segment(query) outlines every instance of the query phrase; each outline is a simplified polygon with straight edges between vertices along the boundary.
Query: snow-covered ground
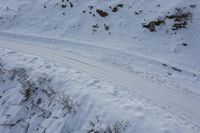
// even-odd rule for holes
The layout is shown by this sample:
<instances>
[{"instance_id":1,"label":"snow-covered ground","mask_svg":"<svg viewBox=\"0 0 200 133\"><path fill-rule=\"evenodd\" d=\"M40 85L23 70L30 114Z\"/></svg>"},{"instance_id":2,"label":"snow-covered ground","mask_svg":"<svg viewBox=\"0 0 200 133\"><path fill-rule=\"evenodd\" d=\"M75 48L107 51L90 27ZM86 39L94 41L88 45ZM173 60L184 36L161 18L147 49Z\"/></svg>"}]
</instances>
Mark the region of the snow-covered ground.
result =
<instances>
[{"instance_id":1,"label":"snow-covered ground","mask_svg":"<svg viewBox=\"0 0 200 133\"><path fill-rule=\"evenodd\" d=\"M0 132L4 133L11 132L30 132L28 133L37 132L60 133L65 132L80 133L89 132L124 133L150 133L148 132L157 133L186 133L191 132L198 133L199 129L186 121L179 118L173 115L167 111L153 105L148 101L134 94L128 92L125 88L109 83L100 81L89 76L74 69L64 67L60 65L46 61L39 57L28 54L21 53L14 50L0 49L0 73L0 83L0 102L1 106L0 111Z\"/></svg>"},{"instance_id":2,"label":"snow-covered ground","mask_svg":"<svg viewBox=\"0 0 200 133\"><path fill-rule=\"evenodd\" d=\"M68 0L52 0L0 0L0 17L1 15L0 24L1 22L0 29L5 31L44 36L54 37L62 39L78 40L84 42L94 45L107 47L136 54L140 54L160 60L170 64L173 64L181 68L190 69L200 73L199 48L198 41L200 29L199 25L200 21L200 9L199 0L192 0L188 1L184 0L170 0L166 1L160 0L139 0L141 1L133 0L128 0L124 1L120 0L105 0L101 1L95 0ZM164 17L176 14L178 8L184 13L192 13L191 17L185 19L192 19L187 21L186 29L172 30L173 24L176 23L173 19L167 19ZM143 23L147 24L152 21L156 21L158 19L165 19L165 24L156 27L157 32L151 32L147 29L142 27ZM97 9L102 10L108 13L108 16L102 18L96 11ZM117 7L117 12L113 12L113 7ZM118 7L120 3L124 5L122 7ZM108 30L106 30L106 26L110 26L109 27ZM72 2L73 7L70 6ZM188 46L184 46L185 43Z\"/></svg>"},{"instance_id":3,"label":"snow-covered ground","mask_svg":"<svg viewBox=\"0 0 200 133\"><path fill-rule=\"evenodd\" d=\"M200 31L200 4L199 0L170 0L166 1L162 0L128 0L124 1L120 0L104 0L100 1L96 0L0 0L0 92L0 116L0 132L54 132L77 132L96 133L100 132L113 133L143 133L147 132L154 133L199 133L200 119L200 47L199 43Z\"/></svg>"}]
</instances>

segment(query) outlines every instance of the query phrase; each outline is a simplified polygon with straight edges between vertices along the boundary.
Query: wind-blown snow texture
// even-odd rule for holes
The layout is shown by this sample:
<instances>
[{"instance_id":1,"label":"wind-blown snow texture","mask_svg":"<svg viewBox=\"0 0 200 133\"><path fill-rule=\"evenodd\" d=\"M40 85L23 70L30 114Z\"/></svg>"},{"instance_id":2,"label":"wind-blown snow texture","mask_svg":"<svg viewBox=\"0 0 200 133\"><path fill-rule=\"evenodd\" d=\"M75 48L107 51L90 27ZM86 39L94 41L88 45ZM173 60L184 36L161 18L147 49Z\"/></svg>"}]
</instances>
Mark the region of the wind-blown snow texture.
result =
<instances>
[{"instance_id":1,"label":"wind-blown snow texture","mask_svg":"<svg viewBox=\"0 0 200 133\"><path fill-rule=\"evenodd\" d=\"M39 41L41 36L46 37L48 43L53 47L58 48L106 63L155 81L170 87L178 89L199 97L200 92L199 88L200 82L200 47L199 43L200 33L200 0L128 0L124 1L120 0L13 0L0 0L0 37L14 36L16 40L24 37L15 33L38 36L38 38L31 37L27 40ZM74 132L78 133L99 131L100 133L105 131L109 133L109 128L114 133L122 132L133 133L143 133L147 132L156 133L191 133L200 132L197 128L192 126L183 120L181 120L163 110L153 106L149 103L138 97L130 94L121 88L111 84L105 83L96 79L92 79L81 73L71 69L65 69L60 66L48 63L40 58L3 49L0 52L0 92L0 132L4 133L9 132ZM72 40L71 46L65 46L65 40ZM58 42L59 46L55 46L54 42ZM24 36L25 41L28 36ZM76 42L81 42L76 45Z\"/></svg>"},{"instance_id":2,"label":"wind-blown snow texture","mask_svg":"<svg viewBox=\"0 0 200 133\"><path fill-rule=\"evenodd\" d=\"M84 74L73 69L66 69L61 66L47 62L40 58L35 56L19 53L12 50L0 49L0 100L1 107L0 110L0 132L4 133L17 132L40 133L44 132L51 133L61 133L65 132L80 133L97 133L142 133L179 133L198 132L198 128L195 127L171 114L166 111L154 106L147 101L139 97L129 93L126 89L91 78Z\"/></svg>"}]
</instances>

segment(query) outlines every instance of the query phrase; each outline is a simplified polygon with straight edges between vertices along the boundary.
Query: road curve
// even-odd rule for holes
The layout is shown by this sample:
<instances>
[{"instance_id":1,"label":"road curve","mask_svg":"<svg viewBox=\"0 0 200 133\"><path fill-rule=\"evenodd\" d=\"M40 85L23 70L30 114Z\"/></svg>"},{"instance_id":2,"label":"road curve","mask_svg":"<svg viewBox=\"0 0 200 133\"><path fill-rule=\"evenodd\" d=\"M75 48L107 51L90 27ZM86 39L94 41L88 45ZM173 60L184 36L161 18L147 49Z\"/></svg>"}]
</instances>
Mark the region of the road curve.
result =
<instances>
[{"instance_id":1,"label":"road curve","mask_svg":"<svg viewBox=\"0 0 200 133\"><path fill-rule=\"evenodd\" d=\"M179 91L169 88L163 87L163 86L145 79L141 78L137 76L132 73L129 73L114 67L89 59L76 55L55 49L44 47L37 45L31 45L27 43L23 43L6 40L0 40L0 48L12 49L23 52L36 55L55 62L61 63L64 65L73 67L79 70L87 73L91 76L107 81L111 81L114 83L119 84L123 86L129 90L129 91L147 99L158 106L165 109L171 113L199 127L200 127L200 100Z\"/></svg>"}]
</instances>

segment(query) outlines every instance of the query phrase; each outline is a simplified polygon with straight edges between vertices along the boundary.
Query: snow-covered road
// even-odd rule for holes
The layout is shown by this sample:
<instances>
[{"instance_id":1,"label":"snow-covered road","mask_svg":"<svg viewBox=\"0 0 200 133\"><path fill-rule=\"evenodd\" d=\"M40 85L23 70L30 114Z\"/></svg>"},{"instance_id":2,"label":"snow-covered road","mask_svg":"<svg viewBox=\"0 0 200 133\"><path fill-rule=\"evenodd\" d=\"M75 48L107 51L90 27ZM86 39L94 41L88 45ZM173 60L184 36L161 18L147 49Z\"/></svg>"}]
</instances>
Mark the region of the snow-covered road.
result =
<instances>
[{"instance_id":1,"label":"snow-covered road","mask_svg":"<svg viewBox=\"0 0 200 133\"><path fill-rule=\"evenodd\" d=\"M136 94L149 100L156 105L167 110L171 113L179 117L184 119L189 122L200 127L200 100L191 96L171 88L167 88L160 84L155 83L146 79L138 77L138 76L115 67L102 63L77 55L64 51L48 47L44 47L39 45L32 45L28 43L10 41L0 39L0 48L13 49L19 51L36 55L42 57L51 61L61 63L67 67L73 67L79 70L87 73L91 76L96 77L102 80L112 82L121 85L125 88L131 93L136 93Z\"/></svg>"}]
</instances>

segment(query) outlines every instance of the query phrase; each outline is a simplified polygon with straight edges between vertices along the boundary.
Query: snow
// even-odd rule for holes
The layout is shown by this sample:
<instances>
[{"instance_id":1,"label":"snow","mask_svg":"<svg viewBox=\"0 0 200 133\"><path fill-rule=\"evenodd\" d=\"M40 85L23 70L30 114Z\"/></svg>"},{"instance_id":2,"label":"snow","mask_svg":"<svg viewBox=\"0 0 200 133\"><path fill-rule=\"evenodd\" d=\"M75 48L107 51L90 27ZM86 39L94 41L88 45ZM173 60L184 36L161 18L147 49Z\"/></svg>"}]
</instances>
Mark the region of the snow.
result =
<instances>
[{"instance_id":1,"label":"snow","mask_svg":"<svg viewBox=\"0 0 200 133\"><path fill-rule=\"evenodd\" d=\"M88 0L71 0L74 6L71 8L68 2L64 1L64 4L67 3L67 8L61 8L62 2L59 0L54 1L46 0L37 0L33 1L29 0L25 1L13 0L0 0L2 11L3 10L0 29L5 31L44 36L54 37L62 39L68 39L90 43L93 45L108 47L114 49L119 49L124 52L127 51L131 53L135 53L158 59L169 64L173 64L176 66L194 70L200 73L199 48L198 40L200 29L198 25L200 20L199 1L195 0L188 1L182 0L172 0L168 1L158 0L143 1L127 0L126 2L118 0L104 1L100 2L96 0L92 1ZM176 31L171 31L172 20L166 20L166 24L157 28L157 32L153 33L142 27L142 23L147 23L158 18L162 18L167 15L167 11L171 14L175 13L175 8L180 8L184 10L184 12L191 12L193 15L192 22L188 21L187 29L183 29ZM96 9L101 9L108 12L108 17L101 17L96 13ZM109 7L113 7L120 3L124 4L123 8L119 8L115 14ZM3 16L6 7L9 7L7 12L15 12L16 15L10 15L6 17ZM110 30L106 31L104 25L104 24L109 26ZM143 12L139 15L135 15L135 12L139 12L141 10ZM182 46L182 43L188 43L187 47ZM92 26L97 24L99 28L95 28ZM196 7L192 9L191 4ZM93 6L92 10L89 6ZM92 17L94 13L96 17ZM96 32L92 31L96 30Z\"/></svg>"},{"instance_id":2,"label":"snow","mask_svg":"<svg viewBox=\"0 0 200 133\"><path fill-rule=\"evenodd\" d=\"M114 132L114 128L119 128L119 132L128 132L145 133L149 132L160 133L175 133L179 132L183 133L194 132L194 133L200 130L186 121L180 119L165 110L152 105L149 101L130 93L123 87L114 85L115 84L100 81L76 70L71 68L62 67L62 65L51 63L39 57L14 51L15 50L0 49L1 65L1 84L0 88L1 93L0 124L1 122L0 132L44 132L75 132L73 133L87 132L87 130L92 130L102 132L108 130L108 126ZM26 86L26 80L31 82L37 89L30 94L30 97L25 101L24 93L22 91L25 89L36 89L34 88L27 88L31 85ZM68 105L72 108L68 108L64 105ZM41 102L37 102L40 98Z\"/></svg>"},{"instance_id":3,"label":"snow","mask_svg":"<svg viewBox=\"0 0 200 133\"><path fill-rule=\"evenodd\" d=\"M103 47L99 47L81 42L77 41L64 40L53 38L46 37L32 36L21 34L2 32L0 32L0 38L4 40L10 40L21 43L28 45L42 46L44 47L56 49L64 53L66 52L83 57L101 62L105 64L111 65L119 68L130 73L133 73L139 76L156 82L162 85L167 86L173 88L182 92L188 93L193 95L199 97L200 92L199 88L200 82L200 74L194 70L188 69L179 68L173 64L168 64L155 58L148 57L143 55L115 50L108 48ZM182 70L180 72L172 68L176 68ZM5 45L3 41L1 45Z\"/></svg>"},{"instance_id":4,"label":"snow","mask_svg":"<svg viewBox=\"0 0 200 133\"><path fill-rule=\"evenodd\" d=\"M104 2L86 0L78 1L72 0L73 6L71 9L69 2L64 1L67 5L66 9L61 7L62 3L61 1L40 0L37 1L1 0L1 16L2 16L0 28L2 37L10 39L8 36L16 36L13 40L33 41L41 43L52 43L51 47L54 47L68 51L109 64L137 73L141 76L157 82L163 82L167 85L176 89L199 94L200 57L199 52L200 48L198 42L200 29L199 27L200 18L199 0L188 1L180 0L161 1L163 0L139 1L129 0L125 2L120 0L102 1ZM173 24L173 20L166 20L166 25L162 25L156 28L157 32L149 32L149 30L142 27L142 23L147 23L158 18L162 18L168 14L174 14L176 8L180 8L185 12L192 12L192 22L188 21L187 28L175 31L170 29ZM96 9L101 9L108 12L108 17L101 17L96 13ZM118 4L123 4L123 8L118 8L118 12L113 13L109 6L114 7ZM181 74L178 72L171 69L172 67L182 70ZM7 33L18 33L31 36L25 36ZM106 32L104 24L110 27ZM135 12L140 12L141 9L141 14L136 15ZM100 28L93 28L97 24ZM167 64L167 67L162 66L162 64ZM65 43L71 41L71 45ZM32 35L37 36L37 38L33 38ZM74 45L77 41L79 45ZM188 46L183 46L184 42ZM94 13L96 17L92 17Z\"/></svg>"},{"instance_id":5,"label":"snow","mask_svg":"<svg viewBox=\"0 0 200 133\"><path fill-rule=\"evenodd\" d=\"M200 90L200 47L199 43L200 31L200 4L199 0L170 0L166 1L160 0L128 0L124 1L120 0L52 0L0 0L0 105L0 132L7 132L11 133L16 132L43 132L54 133L71 132L75 133L86 132L109 132L109 128L115 133L122 132L133 133L199 133L200 110L199 106ZM174 24L178 22L173 19L168 19L170 15L174 15L178 12L192 14L186 17L183 21L187 23L185 28L177 30L172 30ZM152 32L142 26L158 20L164 20L165 23L155 27L156 32ZM108 16L102 17L97 13L97 9L108 13ZM27 100L25 94L27 89L33 94ZM117 7L116 13L112 10ZM28 88L39 88L31 90ZM130 77L135 79L130 80ZM145 90L144 94L140 95Z\"/></svg>"}]
</instances>

